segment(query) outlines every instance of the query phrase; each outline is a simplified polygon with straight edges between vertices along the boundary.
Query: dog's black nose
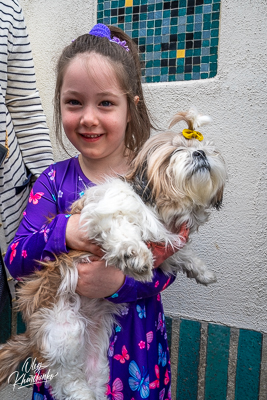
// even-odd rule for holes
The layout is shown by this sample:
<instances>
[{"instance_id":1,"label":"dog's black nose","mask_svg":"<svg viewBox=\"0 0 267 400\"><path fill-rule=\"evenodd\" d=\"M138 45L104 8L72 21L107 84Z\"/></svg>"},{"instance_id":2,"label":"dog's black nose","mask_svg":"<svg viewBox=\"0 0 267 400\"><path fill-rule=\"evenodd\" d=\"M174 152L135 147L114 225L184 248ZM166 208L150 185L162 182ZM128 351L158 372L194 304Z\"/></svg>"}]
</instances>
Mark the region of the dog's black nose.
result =
<instances>
[{"instance_id":1,"label":"dog's black nose","mask_svg":"<svg viewBox=\"0 0 267 400\"><path fill-rule=\"evenodd\" d=\"M198 150L193 152L193 157L200 157L204 159L206 159L206 155L204 151L202 150Z\"/></svg>"}]
</instances>

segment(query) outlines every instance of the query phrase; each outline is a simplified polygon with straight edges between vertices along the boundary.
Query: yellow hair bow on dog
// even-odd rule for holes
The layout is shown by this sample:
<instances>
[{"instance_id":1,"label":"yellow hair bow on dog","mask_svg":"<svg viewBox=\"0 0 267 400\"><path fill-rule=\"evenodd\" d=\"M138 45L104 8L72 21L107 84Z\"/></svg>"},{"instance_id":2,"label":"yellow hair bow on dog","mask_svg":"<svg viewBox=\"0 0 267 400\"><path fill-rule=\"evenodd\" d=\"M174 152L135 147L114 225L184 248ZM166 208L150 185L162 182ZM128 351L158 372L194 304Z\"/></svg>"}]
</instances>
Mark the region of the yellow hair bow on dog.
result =
<instances>
[{"instance_id":1,"label":"yellow hair bow on dog","mask_svg":"<svg viewBox=\"0 0 267 400\"><path fill-rule=\"evenodd\" d=\"M183 136L187 139L193 139L193 138L198 140L201 141L205 138L203 136L200 132L188 129L184 129L182 132Z\"/></svg>"}]
</instances>

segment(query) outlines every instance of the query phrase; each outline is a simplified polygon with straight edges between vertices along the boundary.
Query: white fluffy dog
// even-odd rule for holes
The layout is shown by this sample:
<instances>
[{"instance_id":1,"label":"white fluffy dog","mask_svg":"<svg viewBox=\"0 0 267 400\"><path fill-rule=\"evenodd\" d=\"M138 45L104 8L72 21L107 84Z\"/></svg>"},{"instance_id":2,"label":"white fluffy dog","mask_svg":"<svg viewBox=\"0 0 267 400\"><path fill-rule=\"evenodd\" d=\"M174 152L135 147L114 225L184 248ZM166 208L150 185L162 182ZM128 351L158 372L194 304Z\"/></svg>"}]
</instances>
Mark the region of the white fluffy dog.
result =
<instances>
[{"instance_id":1,"label":"white fluffy dog","mask_svg":"<svg viewBox=\"0 0 267 400\"><path fill-rule=\"evenodd\" d=\"M88 189L83 198L74 203L72 213L81 212L81 226L104 250L107 264L116 266L124 272L138 280L147 281L151 280L153 271L153 255L145 242L161 242L178 248L183 245L182 240L177 235L182 224L186 222L190 232L195 231L208 220L210 207L220 208L224 186L226 179L226 168L223 159L212 143L205 141L200 133L194 130L208 121L207 117L197 115L193 109L186 113L177 113L171 126L182 120L187 121L189 129L179 133L169 131L155 135L147 141L133 162L131 170L127 176L108 179L104 184ZM19 290L19 307L27 324L27 332L12 339L0 349L0 384L6 381L19 362L30 355L46 365L55 376L52 382L54 396L59 400L102 400L107 398L105 393L109 372L107 354L109 342L116 316L120 313L122 305L116 305L104 299L90 299L80 296L75 292L78 276L76 267L77 263L88 260L88 254L72 251L68 254L62 254L55 261L44 264L45 268L26 279ZM209 284L216 280L215 275L207 269L204 263L195 256L188 242L184 247L162 264L161 268L168 274L182 270L202 284Z\"/></svg>"}]
</instances>

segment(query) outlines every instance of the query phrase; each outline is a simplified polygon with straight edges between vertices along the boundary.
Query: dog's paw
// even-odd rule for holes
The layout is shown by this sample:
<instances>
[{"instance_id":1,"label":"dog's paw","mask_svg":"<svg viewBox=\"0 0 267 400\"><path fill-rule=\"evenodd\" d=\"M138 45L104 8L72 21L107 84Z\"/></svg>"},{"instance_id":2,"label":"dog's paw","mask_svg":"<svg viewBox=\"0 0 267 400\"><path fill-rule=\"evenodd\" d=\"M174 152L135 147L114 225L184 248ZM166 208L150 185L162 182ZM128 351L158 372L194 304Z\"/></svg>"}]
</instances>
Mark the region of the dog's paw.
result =
<instances>
[{"instance_id":1,"label":"dog's paw","mask_svg":"<svg viewBox=\"0 0 267 400\"><path fill-rule=\"evenodd\" d=\"M152 280L153 262L153 257L151 251L147 248L145 244L141 243L136 249L132 246L128 247L127 251L123 255L123 272L128 275L139 281L143 281L143 282Z\"/></svg>"},{"instance_id":2,"label":"dog's paw","mask_svg":"<svg viewBox=\"0 0 267 400\"><path fill-rule=\"evenodd\" d=\"M204 285L208 285L217 282L217 278L214 272L209 270L205 270L207 271L203 271L194 277L198 283L200 283Z\"/></svg>"},{"instance_id":3,"label":"dog's paw","mask_svg":"<svg viewBox=\"0 0 267 400\"><path fill-rule=\"evenodd\" d=\"M208 285L216 282L217 280L216 276L214 272L209 270L205 264L201 259L194 257L195 258L191 258L191 262L189 263L183 263L182 268L186 274L188 278L193 278L199 283L204 285Z\"/></svg>"}]
</instances>

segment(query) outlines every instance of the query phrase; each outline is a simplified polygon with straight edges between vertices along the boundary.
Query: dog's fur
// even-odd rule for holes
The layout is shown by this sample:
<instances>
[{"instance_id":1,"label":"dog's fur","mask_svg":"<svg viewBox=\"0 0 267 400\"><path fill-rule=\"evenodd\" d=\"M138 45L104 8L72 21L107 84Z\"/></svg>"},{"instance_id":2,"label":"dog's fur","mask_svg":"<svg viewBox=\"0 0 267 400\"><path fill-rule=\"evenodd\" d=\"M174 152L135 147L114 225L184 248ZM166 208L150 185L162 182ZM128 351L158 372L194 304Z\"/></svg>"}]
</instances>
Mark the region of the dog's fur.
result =
<instances>
[{"instance_id":1,"label":"dog's fur","mask_svg":"<svg viewBox=\"0 0 267 400\"><path fill-rule=\"evenodd\" d=\"M161 242L179 248L183 240L176 235L184 221L192 233L208 220L210 207L220 208L226 176L226 168L222 157L210 142L184 138L183 134L170 131L152 136L145 144L133 162L130 173L125 178L119 177L111 178L101 185L88 189L83 197L73 205L72 213L81 212L81 225L90 238L95 240L104 250L107 264L116 266L124 272L138 280L151 281L153 269L153 255L146 242ZM70 250L69 254L61 254L55 261L46 263L41 271L36 272L25 280L18 292L20 308L28 328L24 334L16 336L0 349L0 384L6 381L21 360L31 355L49 367L50 371L58 374L52 381L53 393L58 400L101 400L106 399L105 391L109 372L107 354L109 343L116 317L120 313L122 305L116 305L104 299L90 299L80 296L75 292L78 276L76 263L88 261L88 254ZM202 284L209 284L216 280L215 275L207 269L204 263L195 256L188 242L184 247L162 264L161 268L168 274L182 270ZM177 113L171 126L182 120L187 121L189 129L196 129L202 124L207 122L207 118L198 116L193 109L186 113Z\"/></svg>"}]
</instances>

